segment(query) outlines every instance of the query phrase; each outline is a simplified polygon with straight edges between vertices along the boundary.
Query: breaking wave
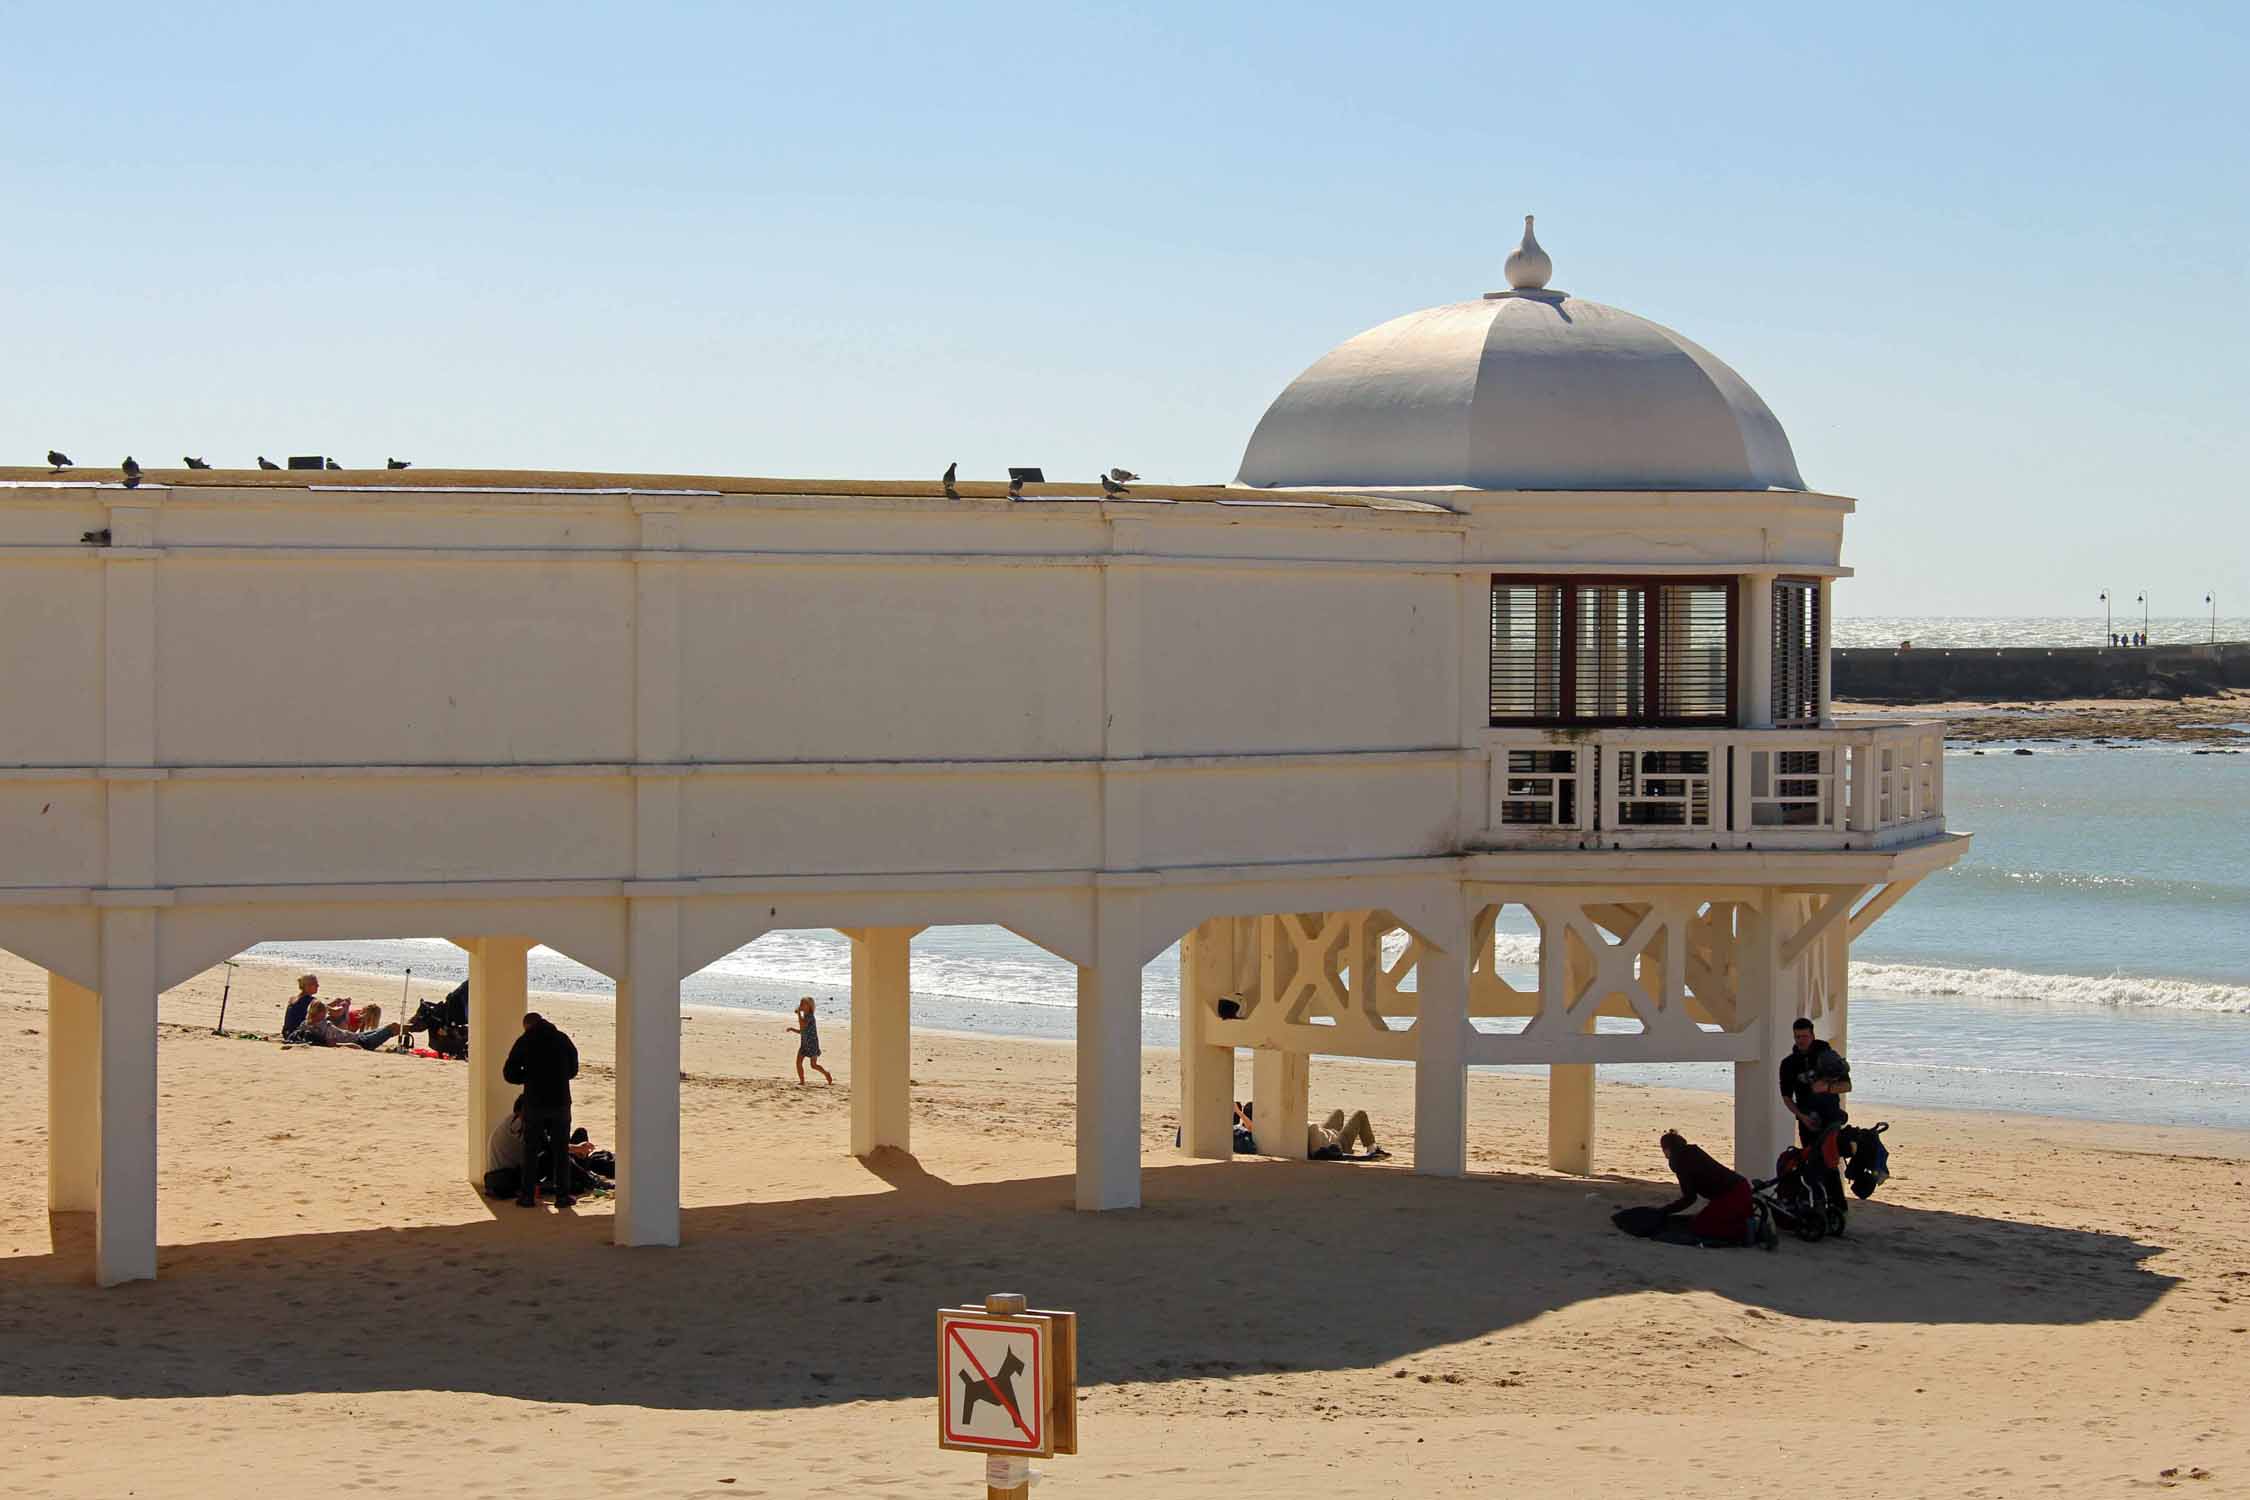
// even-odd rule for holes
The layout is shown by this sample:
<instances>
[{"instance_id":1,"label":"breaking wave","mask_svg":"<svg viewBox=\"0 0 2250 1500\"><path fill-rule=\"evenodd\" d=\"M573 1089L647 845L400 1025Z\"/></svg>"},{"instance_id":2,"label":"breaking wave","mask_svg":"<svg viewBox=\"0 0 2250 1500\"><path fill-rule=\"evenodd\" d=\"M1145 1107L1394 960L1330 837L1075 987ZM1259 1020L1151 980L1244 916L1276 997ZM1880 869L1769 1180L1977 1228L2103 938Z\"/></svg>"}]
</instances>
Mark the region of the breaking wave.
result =
<instances>
[{"instance_id":1,"label":"breaking wave","mask_svg":"<svg viewBox=\"0 0 2250 1500\"><path fill-rule=\"evenodd\" d=\"M2003 968L1966 969L1932 965L1856 962L1851 965L1852 993L1909 998L1946 998L2111 1008L2138 1007L2217 1014L2250 1014L2250 985L2113 974L2102 976L2033 973Z\"/></svg>"}]
</instances>

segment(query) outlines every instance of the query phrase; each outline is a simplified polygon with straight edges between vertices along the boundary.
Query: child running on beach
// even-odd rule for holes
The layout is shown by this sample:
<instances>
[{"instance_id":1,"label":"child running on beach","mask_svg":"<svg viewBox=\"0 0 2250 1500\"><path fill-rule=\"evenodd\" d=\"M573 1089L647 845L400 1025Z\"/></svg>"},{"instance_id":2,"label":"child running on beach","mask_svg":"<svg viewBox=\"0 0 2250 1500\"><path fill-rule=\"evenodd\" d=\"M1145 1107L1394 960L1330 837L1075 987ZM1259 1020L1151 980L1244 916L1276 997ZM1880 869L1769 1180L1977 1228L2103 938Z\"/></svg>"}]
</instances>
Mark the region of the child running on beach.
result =
<instances>
[{"instance_id":1,"label":"child running on beach","mask_svg":"<svg viewBox=\"0 0 2250 1500\"><path fill-rule=\"evenodd\" d=\"M805 1083L805 1067L808 1061L831 1087L834 1081L833 1076L818 1060L821 1054L813 997L805 996L799 1001L796 1013L800 1025L787 1029L801 1036L796 1061L796 1075L800 1085Z\"/></svg>"}]
</instances>

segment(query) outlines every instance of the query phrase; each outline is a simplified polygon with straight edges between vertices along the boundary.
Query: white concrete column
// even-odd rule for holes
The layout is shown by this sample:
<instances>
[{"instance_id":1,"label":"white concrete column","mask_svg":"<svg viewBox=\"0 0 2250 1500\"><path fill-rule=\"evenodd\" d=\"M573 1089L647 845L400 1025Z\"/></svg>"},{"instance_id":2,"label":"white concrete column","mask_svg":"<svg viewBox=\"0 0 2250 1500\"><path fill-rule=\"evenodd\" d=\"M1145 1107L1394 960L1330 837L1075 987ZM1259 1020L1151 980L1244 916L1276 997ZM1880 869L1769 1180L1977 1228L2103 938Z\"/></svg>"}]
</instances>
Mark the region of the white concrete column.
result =
<instances>
[{"instance_id":1,"label":"white concrete column","mask_svg":"<svg viewBox=\"0 0 2250 1500\"><path fill-rule=\"evenodd\" d=\"M1103 893L1096 897L1096 964L1079 967L1076 1044L1076 1207L1084 1212L1140 1206L1141 943L1139 898L1129 893Z\"/></svg>"},{"instance_id":2,"label":"white concrete column","mask_svg":"<svg viewBox=\"0 0 2250 1500\"><path fill-rule=\"evenodd\" d=\"M113 909L102 913L102 985L98 1004L99 1064L99 1156L96 1168L96 1281L105 1286L156 1276L157 1157L156 911L146 907Z\"/></svg>"},{"instance_id":3,"label":"white concrete column","mask_svg":"<svg viewBox=\"0 0 2250 1500\"><path fill-rule=\"evenodd\" d=\"M911 1052L910 1048L911 940L917 929L909 927L865 928L848 934L851 940L850 1093L850 1150L862 1158L881 1148L910 1151Z\"/></svg>"},{"instance_id":4,"label":"white concrete column","mask_svg":"<svg viewBox=\"0 0 2250 1500\"><path fill-rule=\"evenodd\" d=\"M1307 1158L1310 1058L1307 1054L1261 1047L1253 1052L1252 1085L1253 1134L1261 1155L1300 1160Z\"/></svg>"},{"instance_id":5,"label":"white concrete column","mask_svg":"<svg viewBox=\"0 0 2250 1500\"><path fill-rule=\"evenodd\" d=\"M1778 1066L1791 1044L1790 1029L1798 1011L1795 988L1779 961L1779 926L1772 909L1786 897L1769 890L1756 902L1744 902L1736 905L1737 1016L1757 1045L1754 1058L1735 1064L1735 1170L1756 1179L1772 1176L1777 1156L1794 1138L1794 1123L1778 1092Z\"/></svg>"},{"instance_id":6,"label":"white concrete column","mask_svg":"<svg viewBox=\"0 0 2250 1500\"><path fill-rule=\"evenodd\" d=\"M48 976L48 1206L51 1212L90 1212L96 1210L100 1140L101 1037L98 994L51 972Z\"/></svg>"},{"instance_id":7,"label":"white concrete column","mask_svg":"<svg viewBox=\"0 0 2250 1500\"><path fill-rule=\"evenodd\" d=\"M1471 1027L1468 1015L1468 978L1471 960L1470 927L1456 897L1441 930L1419 931L1423 944L1416 970L1417 1002L1415 1082L1415 1172L1422 1175L1459 1176L1466 1172L1467 1149L1466 1054Z\"/></svg>"},{"instance_id":8,"label":"white concrete column","mask_svg":"<svg viewBox=\"0 0 2250 1500\"><path fill-rule=\"evenodd\" d=\"M1547 1155L1552 1170L1579 1175L1592 1175L1596 1123L1596 1070L1594 1064L1550 1064ZM1565 973L1570 997L1576 997L1592 978L1586 958L1566 945ZM1594 1017L1589 1014L1582 1028L1589 1033L1595 1029Z\"/></svg>"},{"instance_id":9,"label":"white concrete column","mask_svg":"<svg viewBox=\"0 0 2250 1500\"><path fill-rule=\"evenodd\" d=\"M1823 936L1818 945L1815 960L1825 965L1824 988L1828 1003L1822 1024L1825 1038L1835 1050L1848 1056L1849 1021L1849 941L1847 916Z\"/></svg>"},{"instance_id":10,"label":"white concrete column","mask_svg":"<svg viewBox=\"0 0 2250 1500\"><path fill-rule=\"evenodd\" d=\"M469 947L469 1065L471 1076L466 1099L465 1136L467 1180L481 1187L490 1135L494 1126L509 1116L518 1088L502 1078L502 1066L520 1034L527 1007L527 956L531 940L519 937L476 938Z\"/></svg>"},{"instance_id":11,"label":"white concrete column","mask_svg":"<svg viewBox=\"0 0 2250 1500\"><path fill-rule=\"evenodd\" d=\"M619 1170L613 1240L621 1246L671 1246L680 1243L680 916L676 897L645 897L628 899L625 974L616 987L616 1154Z\"/></svg>"},{"instance_id":12,"label":"white concrete column","mask_svg":"<svg viewBox=\"0 0 2250 1500\"><path fill-rule=\"evenodd\" d=\"M1233 1153L1232 1123L1235 1052L1234 1047L1210 1045L1204 1039L1206 1024L1215 1021L1217 1001L1237 991L1235 918L1225 917L1203 922L1183 939L1180 948L1180 1151L1190 1158L1230 1160Z\"/></svg>"},{"instance_id":13,"label":"white concrete column","mask_svg":"<svg viewBox=\"0 0 2250 1500\"><path fill-rule=\"evenodd\" d=\"M1773 664L1773 588L1777 574L1754 573L1739 578L1738 703L1743 728L1773 728L1772 678Z\"/></svg>"}]
</instances>

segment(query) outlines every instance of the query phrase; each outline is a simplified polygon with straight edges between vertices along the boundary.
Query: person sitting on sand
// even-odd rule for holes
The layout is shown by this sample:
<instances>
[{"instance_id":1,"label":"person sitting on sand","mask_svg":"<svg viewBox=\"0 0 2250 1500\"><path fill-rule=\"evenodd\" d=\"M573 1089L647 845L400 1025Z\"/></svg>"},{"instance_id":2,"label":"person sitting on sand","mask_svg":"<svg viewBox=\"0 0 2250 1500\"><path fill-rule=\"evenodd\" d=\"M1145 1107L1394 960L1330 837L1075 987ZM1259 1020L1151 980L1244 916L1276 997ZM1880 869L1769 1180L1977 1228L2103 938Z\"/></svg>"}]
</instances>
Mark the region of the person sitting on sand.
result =
<instances>
[{"instance_id":1,"label":"person sitting on sand","mask_svg":"<svg viewBox=\"0 0 2250 1500\"><path fill-rule=\"evenodd\" d=\"M1389 1153L1376 1144L1368 1114L1364 1109L1354 1111L1348 1119L1341 1108L1331 1112L1323 1123L1308 1124L1307 1153L1309 1160L1330 1160L1386 1159ZM1354 1143L1364 1146L1365 1156L1353 1156Z\"/></svg>"},{"instance_id":2,"label":"person sitting on sand","mask_svg":"<svg viewBox=\"0 0 2250 1500\"><path fill-rule=\"evenodd\" d=\"M786 1029L801 1036L796 1059L796 1079L801 1085L806 1082L804 1069L808 1062L832 1087L834 1080L832 1075L819 1061L821 1052L815 1015L815 1002L811 996L801 997L795 1012L800 1025Z\"/></svg>"},{"instance_id":3,"label":"person sitting on sand","mask_svg":"<svg viewBox=\"0 0 2250 1500\"><path fill-rule=\"evenodd\" d=\"M1708 1200L1686 1228L1700 1238L1734 1244L1746 1243L1750 1236L1753 1205L1752 1185L1748 1179L1726 1167L1671 1129L1660 1136L1660 1146L1680 1185L1681 1197L1661 1210L1666 1217L1683 1212L1701 1199Z\"/></svg>"},{"instance_id":4,"label":"person sitting on sand","mask_svg":"<svg viewBox=\"0 0 2250 1500\"><path fill-rule=\"evenodd\" d=\"M329 1020L329 1008L322 1002L315 1000L311 1005L304 1022L297 1030L286 1035L283 1040L307 1045L324 1046L356 1046L366 1050L373 1050L398 1035L400 1028L395 1024L368 1031L352 1031Z\"/></svg>"},{"instance_id":5,"label":"person sitting on sand","mask_svg":"<svg viewBox=\"0 0 2250 1500\"><path fill-rule=\"evenodd\" d=\"M282 1031L284 1037L299 1029L304 1023L308 1013L315 1001L319 987L318 975L308 973L297 977L298 992L286 1006Z\"/></svg>"}]
</instances>

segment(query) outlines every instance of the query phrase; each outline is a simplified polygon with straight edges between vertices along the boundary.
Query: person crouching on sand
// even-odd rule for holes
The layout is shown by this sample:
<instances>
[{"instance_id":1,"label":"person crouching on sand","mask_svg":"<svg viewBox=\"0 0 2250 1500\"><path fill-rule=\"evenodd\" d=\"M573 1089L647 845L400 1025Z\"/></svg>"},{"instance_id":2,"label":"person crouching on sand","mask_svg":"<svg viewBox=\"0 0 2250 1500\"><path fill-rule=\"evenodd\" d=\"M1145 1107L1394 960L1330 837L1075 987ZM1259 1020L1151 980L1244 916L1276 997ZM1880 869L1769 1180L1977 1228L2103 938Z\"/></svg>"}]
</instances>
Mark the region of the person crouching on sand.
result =
<instances>
[{"instance_id":1,"label":"person crouching on sand","mask_svg":"<svg viewBox=\"0 0 2250 1500\"><path fill-rule=\"evenodd\" d=\"M801 1036L796 1061L796 1077L801 1086L805 1081L805 1067L808 1062L831 1086L834 1082L832 1074L818 1061L821 1054L813 997L802 997L795 1012L800 1025L786 1029Z\"/></svg>"}]
</instances>

